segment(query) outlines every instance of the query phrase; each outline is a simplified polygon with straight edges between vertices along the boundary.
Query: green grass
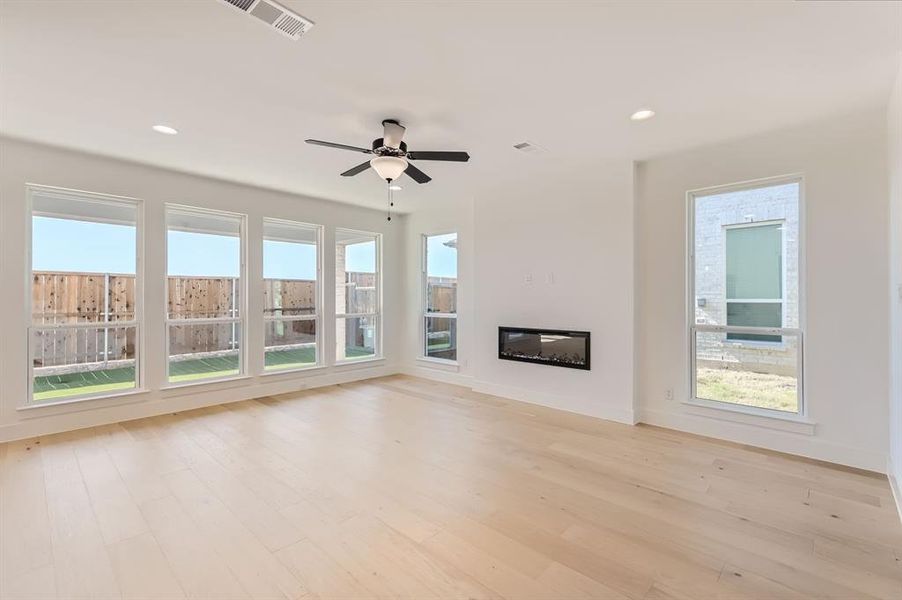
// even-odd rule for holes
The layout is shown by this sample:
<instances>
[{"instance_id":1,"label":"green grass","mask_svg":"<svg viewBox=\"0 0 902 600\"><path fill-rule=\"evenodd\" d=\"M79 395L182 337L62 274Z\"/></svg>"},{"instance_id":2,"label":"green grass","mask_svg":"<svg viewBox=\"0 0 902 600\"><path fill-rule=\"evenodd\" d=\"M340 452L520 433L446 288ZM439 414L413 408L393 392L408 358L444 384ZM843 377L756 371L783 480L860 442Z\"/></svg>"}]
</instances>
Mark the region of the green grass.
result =
<instances>
[{"instance_id":1,"label":"green grass","mask_svg":"<svg viewBox=\"0 0 902 600\"><path fill-rule=\"evenodd\" d=\"M698 398L738 404L747 406L794 412L798 411L797 388L796 377L734 370L698 367L696 394Z\"/></svg>"},{"instance_id":2,"label":"green grass","mask_svg":"<svg viewBox=\"0 0 902 600\"><path fill-rule=\"evenodd\" d=\"M306 348L283 350L273 350L265 352L265 370L279 370L297 368L313 365L316 361L315 348L311 347L304 347Z\"/></svg>"},{"instance_id":3,"label":"green grass","mask_svg":"<svg viewBox=\"0 0 902 600\"><path fill-rule=\"evenodd\" d=\"M239 374L239 358L237 353L232 355L169 362L169 383L176 383L233 376Z\"/></svg>"},{"instance_id":4,"label":"green grass","mask_svg":"<svg viewBox=\"0 0 902 600\"><path fill-rule=\"evenodd\" d=\"M33 398L36 402L88 395L119 390L127 390L135 387L135 367L119 367L114 368L35 377L33 385ZM178 383L233 376L239 373L238 355L230 355L171 362L169 383ZM315 348L311 347L272 351L265 353L265 369L272 370L298 368L315 364ZM348 347L345 354L350 358L372 356L374 352L354 347Z\"/></svg>"}]
</instances>

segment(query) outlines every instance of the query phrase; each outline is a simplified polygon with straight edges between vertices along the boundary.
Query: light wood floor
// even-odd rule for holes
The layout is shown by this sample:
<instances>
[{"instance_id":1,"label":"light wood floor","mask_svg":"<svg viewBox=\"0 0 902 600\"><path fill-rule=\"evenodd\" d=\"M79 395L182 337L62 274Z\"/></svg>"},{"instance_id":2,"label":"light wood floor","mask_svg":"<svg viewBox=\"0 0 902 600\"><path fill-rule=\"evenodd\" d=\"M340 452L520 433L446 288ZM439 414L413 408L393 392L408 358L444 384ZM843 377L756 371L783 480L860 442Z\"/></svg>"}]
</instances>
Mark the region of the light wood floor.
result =
<instances>
[{"instance_id":1,"label":"light wood floor","mask_svg":"<svg viewBox=\"0 0 902 600\"><path fill-rule=\"evenodd\" d=\"M886 479L652 427L627 427L483 395L449 385L396 376L1 445L0 591L4 598L493 598L650 598L902 598L902 534Z\"/></svg>"}]
</instances>

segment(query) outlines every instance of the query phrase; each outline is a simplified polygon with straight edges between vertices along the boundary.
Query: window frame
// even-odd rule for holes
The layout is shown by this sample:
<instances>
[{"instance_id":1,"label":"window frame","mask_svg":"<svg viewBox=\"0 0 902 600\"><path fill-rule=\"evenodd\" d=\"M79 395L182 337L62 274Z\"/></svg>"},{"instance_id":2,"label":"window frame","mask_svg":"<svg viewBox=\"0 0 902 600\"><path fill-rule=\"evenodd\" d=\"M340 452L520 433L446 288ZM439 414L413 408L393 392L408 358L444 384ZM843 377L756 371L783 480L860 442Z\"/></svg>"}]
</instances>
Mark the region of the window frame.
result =
<instances>
[{"instance_id":1,"label":"window frame","mask_svg":"<svg viewBox=\"0 0 902 600\"><path fill-rule=\"evenodd\" d=\"M336 227L334 231L333 248L333 258L337 257L338 233L354 234L373 239L375 243L375 255L376 313L348 313L340 312L335 297L333 297L333 336L334 346L331 353L331 363L337 366L357 364L373 361L383 360L383 268L382 245L382 234L378 233L341 227ZM373 355L354 358L347 358L339 360L337 356L338 343L337 334L339 318L345 320L364 317L371 317L375 319L375 339ZM341 311L346 310L342 306Z\"/></svg>"},{"instance_id":2,"label":"window frame","mask_svg":"<svg viewBox=\"0 0 902 600\"><path fill-rule=\"evenodd\" d=\"M417 359L441 364L455 366L459 365L460 361L429 356L427 351L428 341L426 337L426 322L428 318L442 318L454 320L458 339L460 330L458 316L458 311L452 313L428 312L428 238L455 234L459 237L459 231L450 230L422 234L420 246L420 273L421 278L420 293L421 291L419 332L420 350ZM458 292L459 290L459 267L460 263L458 254L456 260L456 268L458 272ZM456 294L455 299L456 308L459 301ZM459 348L458 346L455 350L455 356Z\"/></svg>"},{"instance_id":3,"label":"window frame","mask_svg":"<svg viewBox=\"0 0 902 600\"><path fill-rule=\"evenodd\" d=\"M261 272L261 285L265 284L265 259L266 223L272 223L289 227L310 228L315 231L316 239L316 276L314 293L315 309L314 315L304 315L289 317L266 316L264 307L263 322L263 375L271 375L293 373L320 368L325 365L324 352L323 308L324 304L323 263L324 226L315 224L273 217L263 217L263 233L261 241L263 263L264 268ZM266 348L265 336L267 324L271 322L287 322L311 320L315 322L315 353L316 359L313 364L297 367L278 369L267 369L265 364Z\"/></svg>"},{"instance_id":4,"label":"window frame","mask_svg":"<svg viewBox=\"0 0 902 600\"><path fill-rule=\"evenodd\" d=\"M248 355L247 351L248 331L248 293L249 287L247 283L247 244L248 218L246 214L177 203L165 203L163 213L163 224L164 238L163 242L164 314L164 363L164 379L161 389L170 389L236 380L246 378L248 373ZM237 284L239 296L239 301L237 305L238 317L223 317L188 319L171 319L169 308L169 276L168 267L169 245L169 212L172 208L177 211L237 219L239 226L239 280ZM239 326L239 348L238 373L231 375L174 382L170 381L170 330L172 325L201 325L235 323Z\"/></svg>"},{"instance_id":5,"label":"window frame","mask_svg":"<svg viewBox=\"0 0 902 600\"><path fill-rule=\"evenodd\" d=\"M146 392L146 361L144 287L144 243L145 203L138 198L40 184L26 183L26 200L25 251L26 263L25 276L26 338L27 388L25 398L18 404L17 409L32 409L78 403L87 401L129 396ZM33 356L34 330L63 329L100 329L99 325L81 324L70 324L35 326L33 320L33 235L34 199L36 195L54 196L64 200L100 203L125 204L134 207L135 213L135 318L129 321L115 321L115 328L134 327L136 340L135 351L135 384L132 388L75 395L44 402L34 400L34 366Z\"/></svg>"},{"instance_id":6,"label":"window frame","mask_svg":"<svg viewBox=\"0 0 902 600\"><path fill-rule=\"evenodd\" d=\"M688 398L684 403L689 405L780 420L809 423L809 404L805 392L805 345L807 281L806 276L806 192L804 174L796 173L689 190L686 194L686 323L689 379ZM695 252L695 210L697 198L726 193L772 187L796 183L798 187L798 328L769 328L700 324L696 323ZM743 344L772 347L785 345L785 336L798 339L796 362L796 372L798 405L796 412L750 406L698 397L696 375L697 364L696 349L696 338L699 333L732 333L780 335L784 341L774 342L727 341L732 344ZM783 297L782 320L786 322L787 273L786 268L786 235L783 231ZM760 224L772 224L777 220L771 219ZM724 257L726 252L725 244L722 250ZM740 226L754 223L741 223Z\"/></svg>"}]
</instances>

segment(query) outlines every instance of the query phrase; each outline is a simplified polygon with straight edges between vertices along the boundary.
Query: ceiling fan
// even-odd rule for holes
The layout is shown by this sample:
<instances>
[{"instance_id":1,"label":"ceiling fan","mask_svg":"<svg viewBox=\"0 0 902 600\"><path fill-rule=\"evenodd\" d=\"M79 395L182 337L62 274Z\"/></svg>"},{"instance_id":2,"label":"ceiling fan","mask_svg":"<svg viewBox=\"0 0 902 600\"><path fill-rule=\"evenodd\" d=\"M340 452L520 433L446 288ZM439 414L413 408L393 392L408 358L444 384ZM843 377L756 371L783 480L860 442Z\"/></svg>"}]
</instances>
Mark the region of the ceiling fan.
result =
<instances>
[{"instance_id":1,"label":"ceiling fan","mask_svg":"<svg viewBox=\"0 0 902 600\"><path fill-rule=\"evenodd\" d=\"M398 121L391 119L381 121L384 128L384 136L373 141L371 149L312 139L304 140L310 144L375 155L375 157L342 173L341 176L350 177L358 174L372 167L380 177L390 183L405 173L418 183L423 184L428 182L432 179L409 161L436 161L467 162L470 158L468 152L454 151L408 151L406 143L402 139L406 130Z\"/></svg>"}]
</instances>

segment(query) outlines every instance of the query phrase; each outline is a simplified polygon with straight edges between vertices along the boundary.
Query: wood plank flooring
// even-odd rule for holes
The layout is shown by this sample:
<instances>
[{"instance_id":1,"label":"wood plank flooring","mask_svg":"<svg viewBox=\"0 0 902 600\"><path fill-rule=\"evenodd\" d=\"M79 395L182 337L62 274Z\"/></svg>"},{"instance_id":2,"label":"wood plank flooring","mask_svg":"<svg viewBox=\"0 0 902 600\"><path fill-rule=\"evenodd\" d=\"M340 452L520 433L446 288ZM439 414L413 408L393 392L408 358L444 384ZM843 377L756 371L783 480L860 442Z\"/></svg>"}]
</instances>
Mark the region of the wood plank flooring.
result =
<instances>
[{"instance_id":1,"label":"wood plank flooring","mask_svg":"<svg viewBox=\"0 0 902 600\"><path fill-rule=\"evenodd\" d=\"M647 426L629 427L475 393L464 388L403 376L393 376L0 445L0 596L5 599L178 598L650 599L902 598L902 530L884 477Z\"/></svg>"}]
</instances>

